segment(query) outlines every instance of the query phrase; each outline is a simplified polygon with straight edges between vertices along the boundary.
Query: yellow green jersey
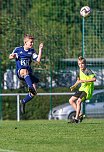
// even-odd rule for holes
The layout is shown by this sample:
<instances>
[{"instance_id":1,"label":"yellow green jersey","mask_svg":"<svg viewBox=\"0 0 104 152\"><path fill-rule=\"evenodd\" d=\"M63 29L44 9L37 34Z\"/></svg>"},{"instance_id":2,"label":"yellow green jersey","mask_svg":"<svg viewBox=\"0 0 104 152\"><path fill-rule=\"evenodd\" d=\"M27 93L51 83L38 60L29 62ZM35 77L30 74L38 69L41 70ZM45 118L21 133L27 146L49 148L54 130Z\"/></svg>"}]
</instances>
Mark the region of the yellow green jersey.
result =
<instances>
[{"instance_id":1,"label":"yellow green jersey","mask_svg":"<svg viewBox=\"0 0 104 152\"><path fill-rule=\"evenodd\" d=\"M79 91L85 91L87 95L86 98L86 99L90 99L92 96L94 88L94 82L84 82L86 83L81 83L81 88L80 86ZM95 74L90 70L86 68L84 71L80 70L79 73L79 79L82 80L89 80L95 77Z\"/></svg>"}]
</instances>

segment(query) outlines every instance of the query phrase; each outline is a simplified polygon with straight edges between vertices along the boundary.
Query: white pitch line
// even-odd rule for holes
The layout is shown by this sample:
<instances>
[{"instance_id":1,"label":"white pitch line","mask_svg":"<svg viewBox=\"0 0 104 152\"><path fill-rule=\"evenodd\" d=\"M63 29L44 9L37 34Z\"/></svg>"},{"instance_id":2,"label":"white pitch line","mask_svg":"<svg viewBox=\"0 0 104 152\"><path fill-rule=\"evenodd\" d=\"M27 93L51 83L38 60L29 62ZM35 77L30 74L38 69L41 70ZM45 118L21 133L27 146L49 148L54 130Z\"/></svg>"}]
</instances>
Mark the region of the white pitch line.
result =
<instances>
[{"instance_id":1,"label":"white pitch line","mask_svg":"<svg viewBox=\"0 0 104 152\"><path fill-rule=\"evenodd\" d=\"M0 152L16 152L16 151L4 149L0 149Z\"/></svg>"}]
</instances>

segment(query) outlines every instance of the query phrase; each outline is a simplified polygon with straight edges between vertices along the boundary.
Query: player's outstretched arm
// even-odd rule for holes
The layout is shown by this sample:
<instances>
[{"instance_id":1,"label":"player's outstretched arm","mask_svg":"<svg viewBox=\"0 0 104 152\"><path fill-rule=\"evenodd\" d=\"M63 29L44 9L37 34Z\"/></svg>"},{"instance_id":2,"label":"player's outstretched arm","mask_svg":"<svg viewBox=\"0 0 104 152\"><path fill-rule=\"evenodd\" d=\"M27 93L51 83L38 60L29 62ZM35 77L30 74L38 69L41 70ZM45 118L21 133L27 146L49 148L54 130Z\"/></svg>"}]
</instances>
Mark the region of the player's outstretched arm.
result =
<instances>
[{"instance_id":1,"label":"player's outstretched arm","mask_svg":"<svg viewBox=\"0 0 104 152\"><path fill-rule=\"evenodd\" d=\"M87 80L80 80L78 79L74 85L70 87L70 91L73 91L78 85L78 84L82 83L91 82L95 82L96 80L95 76L94 78Z\"/></svg>"},{"instance_id":2,"label":"player's outstretched arm","mask_svg":"<svg viewBox=\"0 0 104 152\"><path fill-rule=\"evenodd\" d=\"M70 91L72 91L81 83L83 82L78 78L77 79L77 80L74 85L73 84L70 88Z\"/></svg>"},{"instance_id":3,"label":"player's outstretched arm","mask_svg":"<svg viewBox=\"0 0 104 152\"><path fill-rule=\"evenodd\" d=\"M37 60L37 62L40 62L42 54L43 47L43 43L40 43L39 48L39 52Z\"/></svg>"},{"instance_id":4,"label":"player's outstretched arm","mask_svg":"<svg viewBox=\"0 0 104 152\"><path fill-rule=\"evenodd\" d=\"M77 87L79 83L77 81L75 84L70 87L70 91L72 91Z\"/></svg>"}]
</instances>

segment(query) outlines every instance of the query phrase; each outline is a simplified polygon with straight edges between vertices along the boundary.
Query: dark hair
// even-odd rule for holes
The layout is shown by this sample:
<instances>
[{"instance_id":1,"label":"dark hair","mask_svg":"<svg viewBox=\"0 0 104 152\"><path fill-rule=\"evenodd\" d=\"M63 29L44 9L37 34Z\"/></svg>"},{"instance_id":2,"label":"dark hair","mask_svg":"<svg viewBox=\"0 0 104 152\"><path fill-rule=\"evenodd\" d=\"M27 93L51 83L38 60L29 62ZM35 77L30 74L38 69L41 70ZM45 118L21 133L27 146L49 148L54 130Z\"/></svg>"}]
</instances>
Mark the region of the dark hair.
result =
<instances>
[{"instance_id":1,"label":"dark hair","mask_svg":"<svg viewBox=\"0 0 104 152\"><path fill-rule=\"evenodd\" d=\"M78 61L80 61L85 64L86 64L86 59L84 57L80 56L78 57Z\"/></svg>"}]
</instances>

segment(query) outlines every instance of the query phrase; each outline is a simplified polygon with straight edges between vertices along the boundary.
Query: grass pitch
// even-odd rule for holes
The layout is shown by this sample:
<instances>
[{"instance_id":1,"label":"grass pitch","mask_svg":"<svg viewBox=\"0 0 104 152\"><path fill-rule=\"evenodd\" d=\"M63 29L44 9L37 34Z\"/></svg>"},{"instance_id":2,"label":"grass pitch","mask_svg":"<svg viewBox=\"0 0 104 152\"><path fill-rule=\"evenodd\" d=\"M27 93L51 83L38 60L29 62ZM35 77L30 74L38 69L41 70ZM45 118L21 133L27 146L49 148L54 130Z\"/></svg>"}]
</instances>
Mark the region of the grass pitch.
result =
<instances>
[{"instance_id":1,"label":"grass pitch","mask_svg":"<svg viewBox=\"0 0 104 152\"><path fill-rule=\"evenodd\" d=\"M53 121L43 120L39 120L19 121L21 122L13 121L0 121L0 152L103 152L104 150L104 119L85 119L82 123L78 124L73 124L69 123L68 125L67 121L59 121L51 120Z\"/></svg>"}]
</instances>

